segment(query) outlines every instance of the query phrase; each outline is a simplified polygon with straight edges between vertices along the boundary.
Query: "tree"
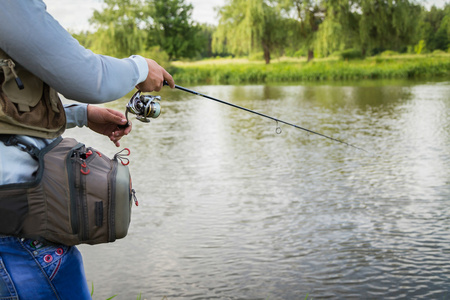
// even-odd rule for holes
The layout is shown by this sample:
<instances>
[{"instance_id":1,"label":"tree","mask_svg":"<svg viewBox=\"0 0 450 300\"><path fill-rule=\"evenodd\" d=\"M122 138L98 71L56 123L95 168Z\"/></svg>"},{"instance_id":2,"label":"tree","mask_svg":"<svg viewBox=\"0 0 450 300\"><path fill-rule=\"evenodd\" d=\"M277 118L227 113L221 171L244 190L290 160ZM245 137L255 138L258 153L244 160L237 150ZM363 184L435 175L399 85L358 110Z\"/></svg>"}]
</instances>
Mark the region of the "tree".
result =
<instances>
[{"instance_id":1,"label":"tree","mask_svg":"<svg viewBox=\"0 0 450 300\"><path fill-rule=\"evenodd\" d=\"M308 56L308 62L314 58L314 44L319 26L323 21L325 16L325 10L321 0L278 0L279 5L281 6L287 15L295 15L290 19L294 19L299 23L294 27L297 34L301 37L299 40L299 47L305 48Z\"/></svg>"},{"instance_id":2,"label":"tree","mask_svg":"<svg viewBox=\"0 0 450 300\"><path fill-rule=\"evenodd\" d=\"M421 39L425 41L427 49L431 51L438 49L446 51L450 46L450 4L447 4L442 10L434 6L431 7L430 11L423 11L423 19L421 23Z\"/></svg>"},{"instance_id":3,"label":"tree","mask_svg":"<svg viewBox=\"0 0 450 300\"><path fill-rule=\"evenodd\" d=\"M212 38L213 34L216 29L216 27L212 25L204 24L200 24L200 32L198 38L198 43L203 46L200 51L200 55L202 58L211 57L216 55L212 48Z\"/></svg>"},{"instance_id":4,"label":"tree","mask_svg":"<svg viewBox=\"0 0 450 300\"><path fill-rule=\"evenodd\" d=\"M369 51L373 54L389 49L390 50L403 51L406 46L417 43L418 39L417 29L418 21L420 14L421 7L407 0L361 0L360 8L362 13L360 21L360 37L363 51Z\"/></svg>"},{"instance_id":5,"label":"tree","mask_svg":"<svg viewBox=\"0 0 450 300\"><path fill-rule=\"evenodd\" d=\"M444 46L442 50L446 50L444 49L450 50L450 4L447 4L444 9L445 15L443 19L439 30L441 30L447 34L447 38L446 40L447 44L446 45L447 47ZM442 43L445 45L445 42Z\"/></svg>"},{"instance_id":6,"label":"tree","mask_svg":"<svg viewBox=\"0 0 450 300\"><path fill-rule=\"evenodd\" d=\"M155 44L160 45L162 49L168 53L170 59L191 58L195 56L207 46L205 40L202 40L202 32L200 26L194 23L191 19L193 7L191 4L185 4L183 0L156 0L149 1L149 5L152 19L149 29L152 33L149 40L150 44Z\"/></svg>"},{"instance_id":7,"label":"tree","mask_svg":"<svg viewBox=\"0 0 450 300\"><path fill-rule=\"evenodd\" d=\"M350 48L358 47L359 38L358 25L357 5L354 1L344 0L331 0L324 2L323 7L325 11L324 21L320 24L315 38L314 45L315 50L322 56L327 56L336 51L341 51Z\"/></svg>"},{"instance_id":8,"label":"tree","mask_svg":"<svg viewBox=\"0 0 450 300\"><path fill-rule=\"evenodd\" d=\"M200 27L191 20L192 5L185 5L183 0L104 0L105 8L101 11L95 11L90 21L96 27L96 31L90 38L84 38L90 45L94 51L118 57L125 57L133 53L144 53L156 49L167 53L170 59L189 58L194 57L206 46L208 41L203 38Z\"/></svg>"},{"instance_id":9,"label":"tree","mask_svg":"<svg viewBox=\"0 0 450 300\"><path fill-rule=\"evenodd\" d=\"M95 10L93 15L90 20L91 24L96 26L96 31L93 38L90 39L92 49L97 52L118 57L126 57L133 53L137 53L143 48L146 37L146 33L143 29L143 20L147 19L148 12L141 7L145 7L141 0L104 0L106 7L101 11Z\"/></svg>"},{"instance_id":10,"label":"tree","mask_svg":"<svg viewBox=\"0 0 450 300\"><path fill-rule=\"evenodd\" d=\"M284 21L279 10L269 2L265 0L228 0L227 4L220 9L219 14L220 15L219 24L216 31L213 35L213 49L219 53L226 51L236 55L247 55L257 51L263 51L266 64L270 64L271 52L277 49L283 48L286 42L286 31L283 26Z\"/></svg>"}]
</instances>

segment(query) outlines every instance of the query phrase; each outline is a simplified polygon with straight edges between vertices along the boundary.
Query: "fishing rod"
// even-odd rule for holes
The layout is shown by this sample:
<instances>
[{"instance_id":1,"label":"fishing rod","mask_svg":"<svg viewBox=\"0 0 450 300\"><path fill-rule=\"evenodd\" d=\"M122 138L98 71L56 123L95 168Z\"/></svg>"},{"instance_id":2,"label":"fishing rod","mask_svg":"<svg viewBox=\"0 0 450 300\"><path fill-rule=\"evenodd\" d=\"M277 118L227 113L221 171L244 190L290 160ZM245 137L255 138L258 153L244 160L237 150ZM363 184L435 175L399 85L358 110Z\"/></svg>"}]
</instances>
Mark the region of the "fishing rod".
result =
<instances>
[{"instance_id":1,"label":"fishing rod","mask_svg":"<svg viewBox=\"0 0 450 300\"><path fill-rule=\"evenodd\" d=\"M140 91L137 91L132 97L126 107L126 116L128 121L128 112L136 114L138 120L145 122L150 122L149 118L157 118L160 113L160 96L142 95ZM175 88L183 91L215 101L238 109L270 119L277 122L277 127L276 131L279 135L281 132L281 128L278 124L282 123L293 127L331 140L345 145L362 151L367 152L366 150L349 143L297 125L271 116L231 103L195 91L175 84ZM168 85L166 80L163 85Z\"/></svg>"}]
</instances>

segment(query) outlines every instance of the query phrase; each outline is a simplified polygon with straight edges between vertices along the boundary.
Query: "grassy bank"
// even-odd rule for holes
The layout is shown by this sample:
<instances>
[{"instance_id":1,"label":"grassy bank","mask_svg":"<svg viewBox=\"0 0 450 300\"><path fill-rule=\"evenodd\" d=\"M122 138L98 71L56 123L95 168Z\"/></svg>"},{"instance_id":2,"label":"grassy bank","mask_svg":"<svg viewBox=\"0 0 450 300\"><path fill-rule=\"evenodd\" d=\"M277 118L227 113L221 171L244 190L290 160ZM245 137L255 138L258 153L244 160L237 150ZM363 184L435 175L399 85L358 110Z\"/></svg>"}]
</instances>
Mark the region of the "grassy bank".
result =
<instances>
[{"instance_id":1,"label":"grassy bank","mask_svg":"<svg viewBox=\"0 0 450 300\"><path fill-rule=\"evenodd\" d=\"M261 61L249 61L245 59L214 59L195 62L174 62L170 70L177 82L182 83L238 84L243 83L286 82L331 80L348 80L394 78L413 78L450 77L450 54L441 54L437 55L404 55L381 57L373 57L362 60L355 60L345 61L337 59L316 59L308 63L303 59L285 59L273 60L268 66Z\"/></svg>"}]
</instances>

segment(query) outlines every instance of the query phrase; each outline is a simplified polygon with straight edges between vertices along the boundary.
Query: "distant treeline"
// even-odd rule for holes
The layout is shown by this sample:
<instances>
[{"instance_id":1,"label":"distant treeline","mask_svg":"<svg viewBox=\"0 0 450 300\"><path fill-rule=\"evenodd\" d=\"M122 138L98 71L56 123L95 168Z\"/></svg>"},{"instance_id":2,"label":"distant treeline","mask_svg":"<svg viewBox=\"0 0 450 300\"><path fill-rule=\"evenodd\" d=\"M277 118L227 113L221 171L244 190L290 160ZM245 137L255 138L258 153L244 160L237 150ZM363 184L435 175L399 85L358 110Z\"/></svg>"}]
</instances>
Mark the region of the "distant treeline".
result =
<instances>
[{"instance_id":1,"label":"distant treeline","mask_svg":"<svg viewBox=\"0 0 450 300\"><path fill-rule=\"evenodd\" d=\"M300 59L276 60L270 64L258 63L251 61L243 62L232 59L212 59L187 63L174 62L169 71L179 83L188 84L206 83L211 84L272 83L281 82L318 81L332 81L374 79L425 79L450 78L450 54L440 53L421 55L393 55L389 51L379 55L362 60L344 60L338 56L331 59L319 59L308 62Z\"/></svg>"},{"instance_id":2,"label":"distant treeline","mask_svg":"<svg viewBox=\"0 0 450 300\"><path fill-rule=\"evenodd\" d=\"M411 0L239 0L227 0L224 6L218 8L218 26L195 23L192 18L193 6L182 0L104 0L104 9L93 13L90 22L96 30L84 32L73 33L80 43L98 53L121 57L126 57L132 54L139 54L151 57L167 67L170 61L179 60L196 60L214 57L246 57L264 59L267 65L275 57L306 57L310 59L339 55L347 59L362 58L388 51L400 53L422 54L437 51L449 52L450 43L450 4L446 4L443 8L432 7L428 10L417 1Z\"/></svg>"}]
</instances>

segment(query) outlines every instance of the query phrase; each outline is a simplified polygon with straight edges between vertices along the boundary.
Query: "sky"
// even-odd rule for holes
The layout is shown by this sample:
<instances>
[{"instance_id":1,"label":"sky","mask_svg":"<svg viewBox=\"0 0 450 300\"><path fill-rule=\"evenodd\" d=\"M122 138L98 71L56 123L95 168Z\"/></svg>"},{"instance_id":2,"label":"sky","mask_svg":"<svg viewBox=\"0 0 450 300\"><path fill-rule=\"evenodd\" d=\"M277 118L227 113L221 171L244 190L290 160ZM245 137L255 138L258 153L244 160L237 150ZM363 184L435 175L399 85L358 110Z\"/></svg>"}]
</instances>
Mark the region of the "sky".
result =
<instances>
[{"instance_id":1,"label":"sky","mask_svg":"<svg viewBox=\"0 0 450 300\"><path fill-rule=\"evenodd\" d=\"M88 19L92 16L93 11L102 9L102 0L44 0L47 6L48 11L65 28L75 32L89 29ZM206 23L216 25L218 21L214 8L224 5L225 0L185 0L186 4L190 3L194 6L192 18L199 23Z\"/></svg>"},{"instance_id":2,"label":"sky","mask_svg":"<svg viewBox=\"0 0 450 300\"><path fill-rule=\"evenodd\" d=\"M92 16L93 11L102 9L102 0L43 0L47 5L48 10L59 22L65 28L75 32L89 29L88 19ZM226 0L185 0L185 3L190 3L194 6L192 18L199 23L206 23L216 25L218 21L217 15L213 8L219 7L225 4ZM427 7L435 5L439 7L443 7L445 3L450 3L450 0L417 0L418 2L422 2Z\"/></svg>"}]
</instances>

